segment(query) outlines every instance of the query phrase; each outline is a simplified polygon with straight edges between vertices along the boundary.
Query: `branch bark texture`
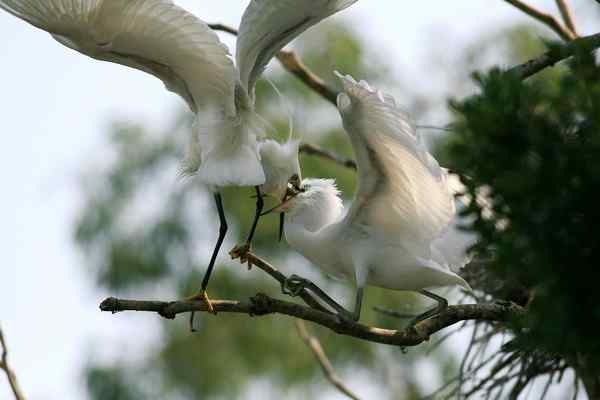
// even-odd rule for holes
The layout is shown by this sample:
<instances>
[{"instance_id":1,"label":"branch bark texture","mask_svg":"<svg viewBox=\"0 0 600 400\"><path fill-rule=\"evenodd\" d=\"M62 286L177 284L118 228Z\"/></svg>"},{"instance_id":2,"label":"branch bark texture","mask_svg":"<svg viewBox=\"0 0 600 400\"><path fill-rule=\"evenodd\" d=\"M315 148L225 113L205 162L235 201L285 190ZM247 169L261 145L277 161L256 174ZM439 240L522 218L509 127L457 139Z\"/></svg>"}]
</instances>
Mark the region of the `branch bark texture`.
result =
<instances>
[{"instance_id":1,"label":"branch bark texture","mask_svg":"<svg viewBox=\"0 0 600 400\"><path fill-rule=\"evenodd\" d=\"M320 305L306 289L299 295L308 306L278 299L259 293L248 300L211 300L214 311L246 314L250 316L262 316L272 314L286 315L315 323L330 329L336 333L378 343L399 346L414 346L428 340L431 335L460 321L475 319L504 322L525 316L525 308L512 303L472 304L451 306L439 314L403 330L393 330L370 326L345 320L330 312ZM177 314L208 311L207 303L199 301L152 301L119 299L111 297L104 300L99 306L102 311L115 313L123 311L133 311L154 312L168 319L174 319ZM287 278L272 266L252 253L246 253L246 260L266 272L281 284Z\"/></svg>"},{"instance_id":2,"label":"branch bark texture","mask_svg":"<svg viewBox=\"0 0 600 400\"><path fill-rule=\"evenodd\" d=\"M473 304L449 306L446 310L433 317L404 330L395 330L380 328L342 320L335 314L318 310L295 303L275 298L259 293L246 301L234 300L211 300L212 305L217 312L224 312L246 314L253 317L274 314L286 315L315 323L328 328L336 333L378 343L404 347L417 345L428 340L431 335L460 321L475 319L502 322L525 316L525 309L515 304L496 303L490 304ZM124 311L133 311L154 312L168 319L174 319L177 314L194 312L207 312L208 308L206 303L198 301L154 301L119 299L111 297L104 300L100 305L101 311L116 313Z\"/></svg>"},{"instance_id":3,"label":"branch bark texture","mask_svg":"<svg viewBox=\"0 0 600 400\"><path fill-rule=\"evenodd\" d=\"M16 400L25 400L25 397L18 384L16 375L10 367L8 363L8 347L7 347L2 329L0 328L0 344L2 351L2 355L0 361L0 367L5 373L7 377L12 391Z\"/></svg>"},{"instance_id":4,"label":"branch bark texture","mask_svg":"<svg viewBox=\"0 0 600 400\"><path fill-rule=\"evenodd\" d=\"M590 50L594 50L600 47L600 33L595 34L579 38L567 43L560 47L551 50L533 59L509 69L508 72L514 74L521 79L526 79L553 65L574 55L578 48L585 48Z\"/></svg>"}]
</instances>

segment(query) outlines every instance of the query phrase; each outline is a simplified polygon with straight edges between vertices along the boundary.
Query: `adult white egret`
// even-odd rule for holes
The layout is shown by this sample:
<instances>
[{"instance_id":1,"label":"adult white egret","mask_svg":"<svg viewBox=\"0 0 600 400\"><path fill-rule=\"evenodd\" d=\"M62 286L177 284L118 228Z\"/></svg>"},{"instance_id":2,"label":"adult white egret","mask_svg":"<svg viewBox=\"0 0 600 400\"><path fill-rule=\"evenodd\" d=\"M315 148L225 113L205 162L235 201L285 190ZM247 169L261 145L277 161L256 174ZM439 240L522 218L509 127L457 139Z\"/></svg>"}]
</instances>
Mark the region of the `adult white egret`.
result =
<instances>
[{"instance_id":1,"label":"adult white egret","mask_svg":"<svg viewBox=\"0 0 600 400\"><path fill-rule=\"evenodd\" d=\"M220 219L220 233L197 298L207 301L206 288L227 229L220 189L229 186L254 186L257 194L257 211L246 243L251 242L262 208L262 192L278 196L283 195L288 179L299 172L296 141L280 144L272 140L257 140L264 137L264 124L254 110L254 85L270 59L284 46L305 30L325 18L351 5L357 0L254 0L249 3L241 22L236 57L237 69L227 49L205 22L168 0L0 0L0 8L51 34L60 43L95 59L117 63L149 73L161 79L168 89L180 95L196 115L196 125L188 147L182 173L192 175L212 189Z\"/></svg>"},{"instance_id":2,"label":"adult white egret","mask_svg":"<svg viewBox=\"0 0 600 400\"><path fill-rule=\"evenodd\" d=\"M350 314L311 282L294 275L288 280L287 291L293 288L292 294L306 286L339 312L342 317L359 320L364 286L368 284L389 289L416 291L437 301L439 306L416 318L423 319L440 311L447 306L447 300L424 289L457 284L467 288L468 284L453 271L463 266L468 259L465 250L471 238L453 229L455 218L455 201L446 172L426 150L407 114L398 107L393 97L373 89L364 81L357 83L351 76L343 76L336 72L343 82L344 91L338 96L338 108L355 153L358 167L358 187L351 207L344 217L342 201L333 179L304 179L299 186L290 185L288 196L274 211L287 213L285 236L289 244L329 275L356 281L357 291L354 311Z\"/></svg>"}]
</instances>

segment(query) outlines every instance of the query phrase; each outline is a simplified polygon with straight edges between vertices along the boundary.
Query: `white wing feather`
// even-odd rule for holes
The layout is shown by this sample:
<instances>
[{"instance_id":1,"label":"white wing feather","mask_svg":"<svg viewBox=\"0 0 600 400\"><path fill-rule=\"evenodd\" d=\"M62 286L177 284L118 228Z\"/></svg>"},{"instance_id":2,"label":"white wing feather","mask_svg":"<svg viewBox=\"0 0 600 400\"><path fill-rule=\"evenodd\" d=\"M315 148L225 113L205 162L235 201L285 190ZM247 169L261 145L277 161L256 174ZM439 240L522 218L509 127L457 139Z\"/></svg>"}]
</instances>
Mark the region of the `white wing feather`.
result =
<instances>
[{"instance_id":1,"label":"white wing feather","mask_svg":"<svg viewBox=\"0 0 600 400\"><path fill-rule=\"evenodd\" d=\"M216 34L202 21L190 13L167 0L0 0L0 7L39 28L47 31L62 43L93 58L118 63L144 71L161 79L169 89L180 95L188 104L192 110L196 112L205 108L218 108L227 115L235 115L235 93L236 71L227 49L219 40Z\"/></svg>"},{"instance_id":2,"label":"white wing feather","mask_svg":"<svg viewBox=\"0 0 600 400\"><path fill-rule=\"evenodd\" d=\"M340 76L344 86L344 93L339 96L338 103L345 127L351 139L357 159L359 175L357 193L346 219L351 223L379 231L390 240L405 240L415 243L433 240L441 235L453 220L455 213L454 199L448 188L445 171L441 169L436 160L427 152L407 114L396 105L393 97L372 89L362 80L359 84L349 76Z\"/></svg>"},{"instance_id":3,"label":"white wing feather","mask_svg":"<svg viewBox=\"0 0 600 400\"><path fill-rule=\"evenodd\" d=\"M252 97L255 83L273 56L286 45L307 29L333 14L348 7L358 0L252 0L245 11L241 21L238 38L236 56L237 65L240 73L240 82Z\"/></svg>"}]
</instances>

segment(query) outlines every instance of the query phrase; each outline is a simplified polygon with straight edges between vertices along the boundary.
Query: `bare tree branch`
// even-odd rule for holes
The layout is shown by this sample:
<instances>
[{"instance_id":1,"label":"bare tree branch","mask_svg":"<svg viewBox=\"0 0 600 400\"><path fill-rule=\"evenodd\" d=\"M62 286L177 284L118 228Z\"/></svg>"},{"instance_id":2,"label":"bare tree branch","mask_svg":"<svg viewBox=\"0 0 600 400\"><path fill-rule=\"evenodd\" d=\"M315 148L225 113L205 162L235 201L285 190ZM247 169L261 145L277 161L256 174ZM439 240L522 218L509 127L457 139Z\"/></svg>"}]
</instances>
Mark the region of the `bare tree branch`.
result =
<instances>
[{"instance_id":1,"label":"bare tree branch","mask_svg":"<svg viewBox=\"0 0 600 400\"><path fill-rule=\"evenodd\" d=\"M373 342L398 346L414 346L428 340L431 335L460 321L475 319L505 322L525 315L525 309L513 303L473 304L451 306L439 314L401 331L385 329L361 324L344 320L332 313L325 310L319 304L318 309L278 299L259 293L247 301L231 300L213 300L212 305L217 312L227 312L247 314L251 316L261 316L269 314L281 314L313 322L328 328L337 333ZM168 319L174 319L177 314L194 311L199 312L207 312L207 304L200 301L147 301L119 299L111 297L104 300L99 306L102 311L118 312L132 310L136 311L155 312ZM286 279L284 275L277 271L265 261L249 252L246 258L263 270L272 270L269 274L279 282ZM308 296L302 299L308 302L316 302L307 291Z\"/></svg>"},{"instance_id":2,"label":"bare tree branch","mask_svg":"<svg viewBox=\"0 0 600 400\"><path fill-rule=\"evenodd\" d=\"M571 10L566 0L556 0L557 7L558 7L561 14L563 20L566 26L576 37L578 36L577 31L571 11Z\"/></svg>"},{"instance_id":3,"label":"bare tree branch","mask_svg":"<svg viewBox=\"0 0 600 400\"><path fill-rule=\"evenodd\" d=\"M22 392L18 384L17 379L15 374L8 364L8 350L2 330L0 326L0 345L2 349L2 355L0 361L0 367L5 373L8 379L11 388L13 393L16 400L25 400L25 397Z\"/></svg>"},{"instance_id":4,"label":"bare tree branch","mask_svg":"<svg viewBox=\"0 0 600 400\"><path fill-rule=\"evenodd\" d=\"M212 29L216 31L220 31L224 32L237 36L238 32L235 28L229 26L221 23L212 23L207 25Z\"/></svg>"},{"instance_id":5,"label":"bare tree branch","mask_svg":"<svg viewBox=\"0 0 600 400\"><path fill-rule=\"evenodd\" d=\"M551 14L545 13L530 5L520 0L503 0L526 14L547 26L560 36L563 40L567 41L575 39L577 36L569 28L564 26L553 16Z\"/></svg>"},{"instance_id":6,"label":"bare tree branch","mask_svg":"<svg viewBox=\"0 0 600 400\"><path fill-rule=\"evenodd\" d=\"M349 398L355 400L360 400L360 398L351 391L337 375L331 363L325 353L318 339L309 333L305 323L301 320L296 320L296 328L299 335L312 352L317 360L327 379L330 383Z\"/></svg>"},{"instance_id":7,"label":"bare tree branch","mask_svg":"<svg viewBox=\"0 0 600 400\"><path fill-rule=\"evenodd\" d=\"M333 152L312 144L306 143L302 143L299 149L299 152L302 153L323 158L333 162L339 165L353 170L357 170L357 165L355 160L349 158L345 158L340 156Z\"/></svg>"},{"instance_id":8,"label":"bare tree branch","mask_svg":"<svg viewBox=\"0 0 600 400\"><path fill-rule=\"evenodd\" d=\"M313 322L330 329L336 333L372 342L404 347L417 345L428 340L431 335L458 322L472 319L503 322L524 316L526 312L524 308L512 303L471 304L450 306L439 314L404 330L393 330L369 326L340 319L337 315L307 307L299 304L273 298L262 293L258 293L247 301L231 300L211 300L212 305L217 312L241 313L253 316L262 316L270 314L281 314ZM206 303L199 301L152 301L119 299L111 297L104 300L100 305L101 311L117 313L123 311L134 311L155 312L168 319L174 319L176 314L194 312L207 312L208 308Z\"/></svg>"},{"instance_id":9,"label":"bare tree branch","mask_svg":"<svg viewBox=\"0 0 600 400\"><path fill-rule=\"evenodd\" d=\"M548 51L540 56L519 65L513 67L508 70L509 73L513 73L518 77L523 80L534 75L547 68L574 55L577 49L583 47L590 50L594 50L600 47L600 32L589 36L581 37L563 45L562 47Z\"/></svg>"},{"instance_id":10,"label":"bare tree branch","mask_svg":"<svg viewBox=\"0 0 600 400\"><path fill-rule=\"evenodd\" d=\"M286 51L281 50L276 56L284 68L289 72L298 78L306 85L335 106L338 92L331 88L318 76L305 65L294 52ZM226 32L233 35L237 35L238 31L234 28L220 23L207 24L213 30Z\"/></svg>"},{"instance_id":11,"label":"bare tree branch","mask_svg":"<svg viewBox=\"0 0 600 400\"><path fill-rule=\"evenodd\" d=\"M338 92L331 88L318 76L307 67L298 57L295 52L281 50L277 55L277 58L287 71L293 74L310 88L335 106L337 103Z\"/></svg>"}]
</instances>

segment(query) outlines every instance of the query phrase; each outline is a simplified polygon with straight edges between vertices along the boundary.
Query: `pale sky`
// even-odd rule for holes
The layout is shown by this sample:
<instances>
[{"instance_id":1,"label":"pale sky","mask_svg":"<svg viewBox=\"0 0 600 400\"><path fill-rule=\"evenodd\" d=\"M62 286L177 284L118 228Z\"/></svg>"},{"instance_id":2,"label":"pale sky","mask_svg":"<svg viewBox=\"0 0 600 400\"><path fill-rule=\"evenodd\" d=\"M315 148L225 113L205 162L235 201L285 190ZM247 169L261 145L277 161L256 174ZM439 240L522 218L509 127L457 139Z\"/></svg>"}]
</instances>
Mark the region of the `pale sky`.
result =
<instances>
[{"instance_id":1,"label":"pale sky","mask_svg":"<svg viewBox=\"0 0 600 400\"><path fill-rule=\"evenodd\" d=\"M86 262L72 243L73 220L82 205L76 181L88 159L99 157L106 148L105 132L109 121L117 116L135 121L144 120L148 126L164 126L181 102L176 96L166 91L158 80L148 75L113 64L99 62L83 56L53 41L50 36L0 10L0 109L2 113L2 145L0 149L0 180L3 188L0 197L0 240L3 262L0 278L0 321L10 348L10 361L29 400L85 399L84 383L79 374L88 347L102 348L100 356L111 357L125 350L132 355L153 339L151 335L140 342L139 332L155 323L155 315L123 314L116 317L98 312L98 304L107 294L98 292L87 279L83 269ZM428 81L417 66L427 64L428 50L437 46L457 50L489 29L526 18L500 0L423 1L362 0L336 18L349 21L388 54L391 63L408 66L416 85ZM220 1L182 0L177 2L208 22L221 22L237 26L246 1ZM4 376L0 375L0 399L12 399ZM555 12L554 0L530 2Z\"/></svg>"}]
</instances>

